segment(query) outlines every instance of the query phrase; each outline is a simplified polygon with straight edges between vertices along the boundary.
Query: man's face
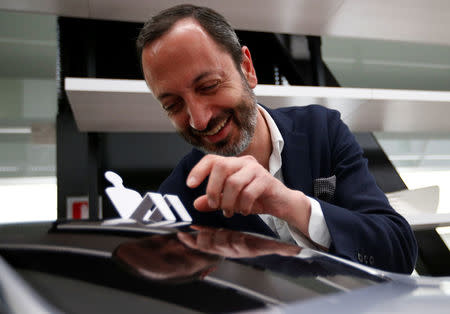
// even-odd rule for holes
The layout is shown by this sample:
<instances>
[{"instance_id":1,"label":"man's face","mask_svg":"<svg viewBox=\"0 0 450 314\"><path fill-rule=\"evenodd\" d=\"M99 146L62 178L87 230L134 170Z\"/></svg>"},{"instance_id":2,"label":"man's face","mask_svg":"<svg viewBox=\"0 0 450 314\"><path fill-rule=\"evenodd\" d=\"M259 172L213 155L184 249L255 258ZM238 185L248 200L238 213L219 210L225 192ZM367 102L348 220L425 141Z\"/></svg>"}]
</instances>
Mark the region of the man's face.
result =
<instances>
[{"instance_id":1,"label":"man's face","mask_svg":"<svg viewBox=\"0 0 450 314\"><path fill-rule=\"evenodd\" d=\"M191 249L180 242L175 234L169 235L157 235L133 241L123 243L115 250L114 257L129 266L134 270L148 278L159 280L184 278L200 272L204 272L210 270L220 262L221 258L217 255L210 254Z\"/></svg>"},{"instance_id":2,"label":"man's face","mask_svg":"<svg viewBox=\"0 0 450 314\"><path fill-rule=\"evenodd\" d=\"M237 70L230 55L215 43L199 24L190 19L185 19L176 23L168 33L144 48L142 56L142 61L146 82L167 113L178 132L191 144L207 152L228 156L237 155L243 152L251 142L256 124L257 110L255 98L252 90L256 85L256 78L249 53L245 54L241 69Z\"/></svg>"}]
</instances>

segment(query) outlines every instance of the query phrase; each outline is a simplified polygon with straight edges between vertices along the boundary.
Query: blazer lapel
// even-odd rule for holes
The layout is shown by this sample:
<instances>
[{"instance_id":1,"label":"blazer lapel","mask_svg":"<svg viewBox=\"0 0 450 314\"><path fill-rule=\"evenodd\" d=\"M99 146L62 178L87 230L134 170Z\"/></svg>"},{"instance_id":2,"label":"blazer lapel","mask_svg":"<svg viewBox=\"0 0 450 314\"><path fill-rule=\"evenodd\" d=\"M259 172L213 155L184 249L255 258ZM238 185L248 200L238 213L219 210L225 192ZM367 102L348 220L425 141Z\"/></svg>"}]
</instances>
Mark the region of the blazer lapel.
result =
<instances>
[{"instance_id":1,"label":"blazer lapel","mask_svg":"<svg viewBox=\"0 0 450 314\"><path fill-rule=\"evenodd\" d=\"M300 190L307 195L311 196L313 191L313 182L311 172L311 165L308 139L304 133L298 132L295 130L295 126L292 120L286 115L277 111L266 108L266 109L275 121L284 141L284 146L281 154L282 158L282 171L285 185L292 189Z\"/></svg>"},{"instance_id":2,"label":"blazer lapel","mask_svg":"<svg viewBox=\"0 0 450 314\"><path fill-rule=\"evenodd\" d=\"M300 190L307 195L312 196L313 190L313 184L311 172L311 165L309 156L308 141L305 135L301 133L288 133L282 134L285 144L282 153L282 171L285 185L292 189Z\"/></svg>"}]
</instances>

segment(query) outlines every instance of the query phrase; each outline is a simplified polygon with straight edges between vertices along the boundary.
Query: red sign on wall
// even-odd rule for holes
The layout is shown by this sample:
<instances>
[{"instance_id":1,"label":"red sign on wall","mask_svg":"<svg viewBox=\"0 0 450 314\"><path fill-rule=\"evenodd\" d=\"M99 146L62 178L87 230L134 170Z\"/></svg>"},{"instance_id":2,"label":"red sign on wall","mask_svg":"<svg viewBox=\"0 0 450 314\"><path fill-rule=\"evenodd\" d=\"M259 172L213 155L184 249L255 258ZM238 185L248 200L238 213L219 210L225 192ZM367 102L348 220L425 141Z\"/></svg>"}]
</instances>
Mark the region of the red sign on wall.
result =
<instances>
[{"instance_id":1,"label":"red sign on wall","mask_svg":"<svg viewBox=\"0 0 450 314\"><path fill-rule=\"evenodd\" d=\"M82 216L86 216L85 212L88 212L88 207L89 209L88 202L86 201L77 201L79 202L74 202L72 205L72 218L75 219L80 219L85 218Z\"/></svg>"},{"instance_id":2,"label":"red sign on wall","mask_svg":"<svg viewBox=\"0 0 450 314\"><path fill-rule=\"evenodd\" d=\"M89 207L88 196L78 196L74 197L67 197L67 209L66 214L67 219L89 219ZM99 218L102 218L102 199L99 195Z\"/></svg>"},{"instance_id":3,"label":"red sign on wall","mask_svg":"<svg viewBox=\"0 0 450 314\"><path fill-rule=\"evenodd\" d=\"M70 219L85 219L89 218L89 211L88 198L86 197L68 197L67 200L67 218Z\"/></svg>"}]
</instances>

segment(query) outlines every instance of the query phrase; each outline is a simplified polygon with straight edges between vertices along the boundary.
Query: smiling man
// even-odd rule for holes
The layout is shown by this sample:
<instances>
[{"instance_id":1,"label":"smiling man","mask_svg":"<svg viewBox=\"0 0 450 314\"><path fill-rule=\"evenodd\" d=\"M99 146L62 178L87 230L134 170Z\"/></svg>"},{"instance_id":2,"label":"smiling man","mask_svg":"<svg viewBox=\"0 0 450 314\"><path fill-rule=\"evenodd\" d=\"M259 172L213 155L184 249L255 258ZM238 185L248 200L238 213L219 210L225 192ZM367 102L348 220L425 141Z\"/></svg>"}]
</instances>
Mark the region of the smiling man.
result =
<instances>
[{"instance_id":1,"label":"smiling man","mask_svg":"<svg viewBox=\"0 0 450 314\"><path fill-rule=\"evenodd\" d=\"M149 86L168 114L180 134L190 143L210 153L231 156L241 154L252 141L256 124L257 110L253 93L251 89L256 86L256 77L251 62L250 54L247 48L242 49L246 59L245 75L233 66L233 61L227 52L223 51L200 25L191 19L185 19L176 23L174 29L145 50L142 56L144 75Z\"/></svg>"},{"instance_id":2,"label":"smiling man","mask_svg":"<svg viewBox=\"0 0 450 314\"><path fill-rule=\"evenodd\" d=\"M188 5L181 5L163 11L149 20L142 29L137 42L145 80L180 135L195 147L179 164L160 187L160 192L179 195L193 217L194 223L262 233L307 247L315 247L354 261L391 271L412 272L417 254L415 239L407 222L391 208L386 198L369 172L361 149L337 112L318 106L296 107L271 110L257 103L253 91L258 82L249 49L241 45L234 31L221 15L207 8Z\"/></svg>"}]
</instances>

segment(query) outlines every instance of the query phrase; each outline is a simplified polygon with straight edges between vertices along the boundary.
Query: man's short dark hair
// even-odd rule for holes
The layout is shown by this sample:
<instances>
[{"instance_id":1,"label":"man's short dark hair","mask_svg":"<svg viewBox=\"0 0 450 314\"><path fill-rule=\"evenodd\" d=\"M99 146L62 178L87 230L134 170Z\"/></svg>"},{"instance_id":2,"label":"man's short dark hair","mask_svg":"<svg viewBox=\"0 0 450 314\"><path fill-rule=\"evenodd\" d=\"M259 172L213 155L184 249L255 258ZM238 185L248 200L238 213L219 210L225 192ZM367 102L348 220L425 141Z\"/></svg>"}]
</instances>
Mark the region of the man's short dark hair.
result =
<instances>
[{"instance_id":1,"label":"man's short dark hair","mask_svg":"<svg viewBox=\"0 0 450 314\"><path fill-rule=\"evenodd\" d=\"M230 54L238 70L242 60L241 46L238 38L235 32L231 26L222 15L211 9L206 7L202 7L186 4L178 5L162 11L148 20L144 25L139 34L136 44L140 64L141 62L142 52L146 45L151 43L159 38L169 31L174 24L179 21L186 18L192 18L198 22L206 31L217 44Z\"/></svg>"}]
</instances>

